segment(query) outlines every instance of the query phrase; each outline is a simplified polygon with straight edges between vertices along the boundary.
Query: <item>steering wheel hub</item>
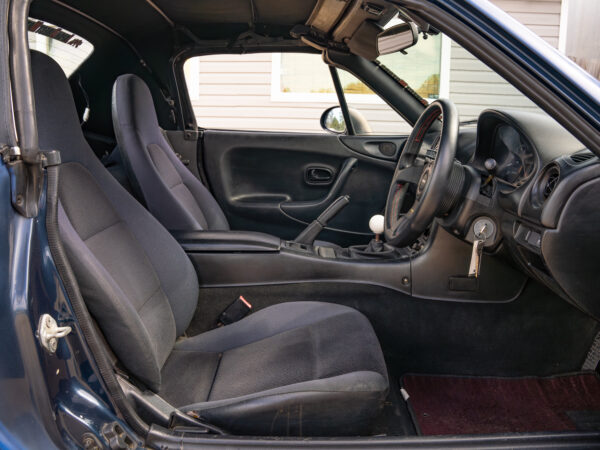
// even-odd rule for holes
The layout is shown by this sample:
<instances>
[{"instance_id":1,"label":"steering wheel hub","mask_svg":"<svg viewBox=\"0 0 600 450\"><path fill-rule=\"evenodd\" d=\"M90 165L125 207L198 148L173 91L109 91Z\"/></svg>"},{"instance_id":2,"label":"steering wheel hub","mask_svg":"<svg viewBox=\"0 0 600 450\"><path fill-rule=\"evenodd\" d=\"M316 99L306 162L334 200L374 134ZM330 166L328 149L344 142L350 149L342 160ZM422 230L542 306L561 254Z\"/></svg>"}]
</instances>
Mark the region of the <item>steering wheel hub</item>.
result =
<instances>
[{"instance_id":1,"label":"steering wheel hub","mask_svg":"<svg viewBox=\"0 0 600 450\"><path fill-rule=\"evenodd\" d=\"M416 199L420 199L424 192L427 186L431 172L431 166L432 165L428 164L423 171L418 183L417 186Z\"/></svg>"}]
</instances>

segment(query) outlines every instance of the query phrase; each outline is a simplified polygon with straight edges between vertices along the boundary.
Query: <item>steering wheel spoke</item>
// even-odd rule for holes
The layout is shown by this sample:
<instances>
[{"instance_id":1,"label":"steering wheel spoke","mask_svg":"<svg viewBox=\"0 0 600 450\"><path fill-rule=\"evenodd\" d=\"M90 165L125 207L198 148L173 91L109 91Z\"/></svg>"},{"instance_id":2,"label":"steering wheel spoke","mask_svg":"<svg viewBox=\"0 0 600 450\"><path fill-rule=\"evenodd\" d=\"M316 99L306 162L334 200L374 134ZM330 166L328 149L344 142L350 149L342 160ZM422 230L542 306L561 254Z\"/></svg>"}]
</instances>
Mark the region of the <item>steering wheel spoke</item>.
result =
<instances>
[{"instance_id":1,"label":"steering wheel spoke","mask_svg":"<svg viewBox=\"0 0 600 450\"><path fill-rule=\"evenodd\" d=\"M419 181L423 172L424 166L418 165L411 165L411 166L400 169L396 172L395 180L396 182L405 183L418 184Z\"/></svg>"}]
</instances>

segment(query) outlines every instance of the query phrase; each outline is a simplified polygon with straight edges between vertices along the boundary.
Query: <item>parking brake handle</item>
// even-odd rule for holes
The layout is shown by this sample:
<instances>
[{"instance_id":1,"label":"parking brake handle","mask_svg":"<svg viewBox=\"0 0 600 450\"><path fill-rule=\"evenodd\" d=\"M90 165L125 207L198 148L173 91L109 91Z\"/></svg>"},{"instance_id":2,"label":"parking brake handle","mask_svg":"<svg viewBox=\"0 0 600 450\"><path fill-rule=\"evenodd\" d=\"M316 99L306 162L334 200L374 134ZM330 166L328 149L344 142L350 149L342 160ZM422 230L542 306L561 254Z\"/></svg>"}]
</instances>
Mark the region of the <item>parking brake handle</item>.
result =
<instances>
[{"instance_id":1,"label":"parking brake handle","mask_svg":"<svg viewBox=\"0 0 600 450\"><path fill-rule=\"evenodd\" d=\"M329 221L335 217L343 208L349 204L350 200L350 195L345 195L340 197L339 197L333 202L312 222L299 234L293 242L301 244L312 245L319 234L327 225Z\"/></svg>"}]
</instances>

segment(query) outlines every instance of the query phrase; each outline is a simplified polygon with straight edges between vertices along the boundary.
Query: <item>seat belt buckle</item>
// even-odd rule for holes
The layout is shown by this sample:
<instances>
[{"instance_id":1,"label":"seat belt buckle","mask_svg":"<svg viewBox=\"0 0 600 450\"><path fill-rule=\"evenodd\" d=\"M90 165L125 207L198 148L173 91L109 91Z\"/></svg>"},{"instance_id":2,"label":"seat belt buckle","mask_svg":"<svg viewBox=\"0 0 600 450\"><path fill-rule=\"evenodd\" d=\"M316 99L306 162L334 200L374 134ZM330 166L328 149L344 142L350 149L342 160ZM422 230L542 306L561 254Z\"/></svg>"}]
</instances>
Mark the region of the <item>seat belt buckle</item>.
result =
<instances>
[{"instance_id":1,"label":"seat belt buckle","mask_svg":"<svg viewBox=\"0 0 600 450\"><path fill-rule=\"evenodd\" d=\"M253 306L242 296L240 296L224 310L219 317L217 326L223 326L239 321L251 312Z\"/></svg>"}]
</instances>

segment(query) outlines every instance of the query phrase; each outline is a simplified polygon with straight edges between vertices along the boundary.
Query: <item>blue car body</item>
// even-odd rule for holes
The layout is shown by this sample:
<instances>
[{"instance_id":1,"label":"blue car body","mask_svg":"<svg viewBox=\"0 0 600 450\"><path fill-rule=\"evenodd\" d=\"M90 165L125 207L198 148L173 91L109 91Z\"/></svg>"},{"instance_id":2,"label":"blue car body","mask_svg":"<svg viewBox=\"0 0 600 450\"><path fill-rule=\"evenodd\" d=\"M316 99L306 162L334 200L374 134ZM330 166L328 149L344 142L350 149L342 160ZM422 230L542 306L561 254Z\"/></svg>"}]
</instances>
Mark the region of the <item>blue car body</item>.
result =
<instances>
[{"instance_id":1,"label":"blue car body","mask_svg":"<svg viewBox=\"0 0 600 450\"><path fill-rule=\"evenodd\" d=\"M117 424L130 434L135 435L117 413L75 319L74 313L50 252L45 223L45 195L41 199L38 217L26 218L18 214L11 204L11 180L7 165L0 161L0 237L0 266L4 275L0 281L0 448L33 448L76 447L74 434L88 433L90 438L105 443L101 428L108 423ZM509 16L488 2L475 0L430 0L431 4L439 6L447 15L467 24L510 57L514 63L532 74L557 96L563 98L589 123L600 130L600 83ZM56 354L51 356L43 350L36 337L39 317L46 313L54 317L61 326L70 325L74 331L59 342Z\"/></svg>"}]
</instances>

